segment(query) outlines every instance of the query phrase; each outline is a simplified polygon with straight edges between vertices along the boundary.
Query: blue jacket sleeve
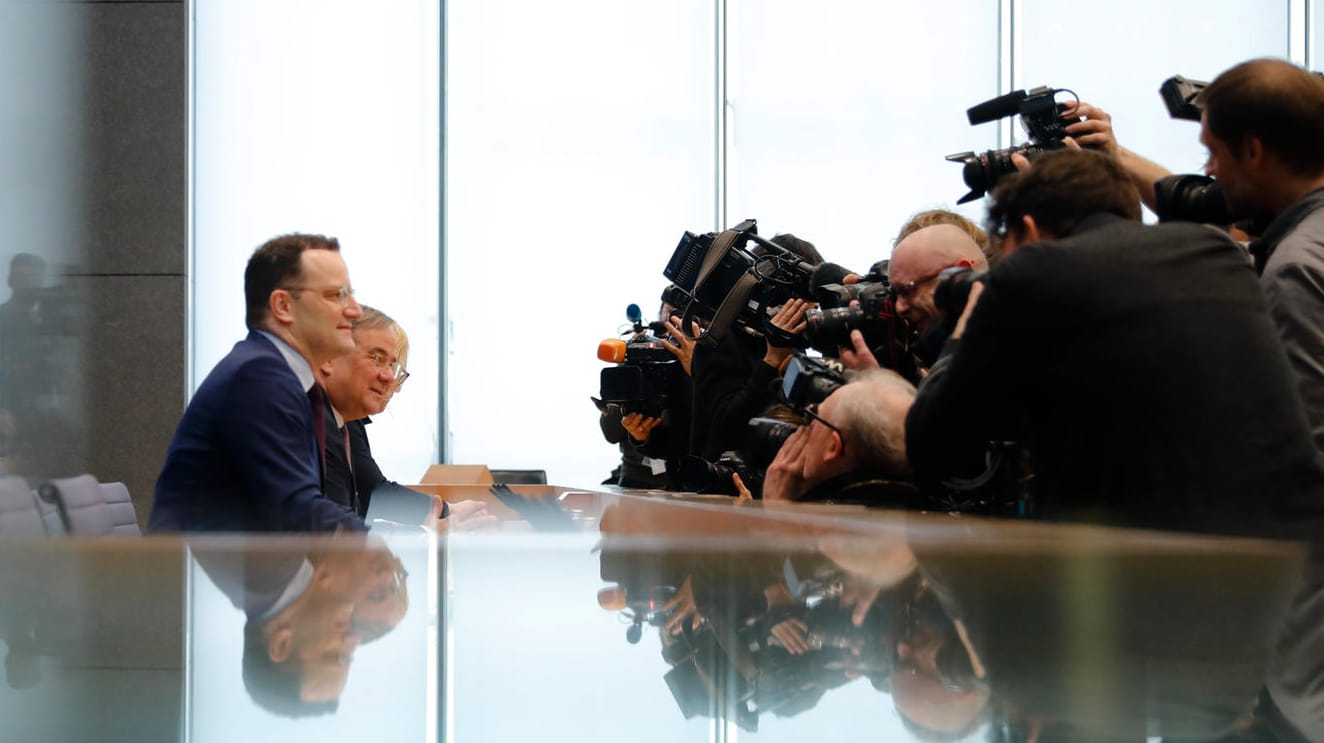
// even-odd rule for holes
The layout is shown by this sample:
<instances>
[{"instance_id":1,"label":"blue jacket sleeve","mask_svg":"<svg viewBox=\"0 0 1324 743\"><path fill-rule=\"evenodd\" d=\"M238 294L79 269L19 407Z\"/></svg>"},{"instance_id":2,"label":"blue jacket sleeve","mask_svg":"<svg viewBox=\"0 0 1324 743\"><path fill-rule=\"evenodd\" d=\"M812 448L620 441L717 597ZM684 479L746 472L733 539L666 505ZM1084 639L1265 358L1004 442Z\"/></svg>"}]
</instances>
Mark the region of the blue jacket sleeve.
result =
<instances>
[{"instance_id":1,"label":"blue jacket sleeve","mask_svg":"<svg viewBox=\"0 0 1324 743\"><path fill-rule=\"evenodd\" d=\"M239 477L272 530L298 532L347 530L366 531L362 520L327 498L321 492L321 467L309 400L280 358L262 358L241 366L229 387L226 403L227 416L221 429L225 444L233 454Z\"/></svg>"}]
</instances>

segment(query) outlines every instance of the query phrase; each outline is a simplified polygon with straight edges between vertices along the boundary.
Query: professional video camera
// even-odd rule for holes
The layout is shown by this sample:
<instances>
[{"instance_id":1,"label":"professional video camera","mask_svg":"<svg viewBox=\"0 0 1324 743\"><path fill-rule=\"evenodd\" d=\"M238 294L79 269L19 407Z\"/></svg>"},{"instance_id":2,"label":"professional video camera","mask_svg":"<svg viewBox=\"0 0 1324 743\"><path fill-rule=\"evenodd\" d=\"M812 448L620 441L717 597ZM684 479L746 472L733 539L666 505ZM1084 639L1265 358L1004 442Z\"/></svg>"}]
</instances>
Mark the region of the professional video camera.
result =
<instances>
[{"instance_id":1,"label":"professional video camera","mask_svg":"<svg viewBox=\"0 0 1324 743\"><path fill-rule=\"evenodd\" d=\"M1209 82L1189 79L1177 74L1162 82L1159 91L1171 118L1200 122L1204 111L1203 93ZM1314 75L1324 78L1324 72L1314 71Z\"/></svg>"},{"instance_id":2,"label":"professional video camera","mask_svg":"<svg viewBox=\"0 0 1324 743\"><path fill-rule=\"evenodd\" d=\"M1063 114L1070 106L1056 101L1056 95L1064 91L1075 97L1074 91L1043 86L1028 91L1018 90L986 101L968 109L967 116L972 126L1019 114L1021 123L1029 140L1026 144L977 154L973 152L956 153L945 157L948 161L962 163L964 180L970 191L957 202L964 203L983 197L1001 177L1016 171L1011 156L1018 153L1031 158L1045 151L1064 149L1067 125L1080 119L1064 119Z\"/></svg>"},{"instance_id":3,"label":"professional video camera","mask_svg":"<svg viewBox=\"0 0 1324 743\"><path fill-rule=\"evenodd\" d=\"M697 456L688 456L682 465L681 476L684 489L691 492L735 495L736 491L731 474L739 474L741 479L754 497L761 497L761 485L767 468L785 441L797 429L794 424L780 420L759 417L749 420L740 451L725 452L716 462L709 462Z\"/></svg>"},{"instance_id":4,"label":"professional video camera","mask_svg":"<svg viewBox=\"0 0 1324 743\"><path fill-rule=\"evenodd\" d=\"M603 340L598 347L598 359L617 365L602 370L600 378L600 396L603 403L618 404L624 414L636 412L652 417L661 417L666 409L672 385L682 380L684 372L674 355L664 346L656 333L667 333L667 326L660 322L643 324L641 309L632 303L627 308L627 318L631 323L622 335L630 335L628 339L611 338Z\"/></svg>"},{"instance_id":5,"label":"professional video camera","mask_svg":"<svg viewBox=\"0 0 1324 743\"><path fill-rule=\"evenodd\" d=\"M663 273L675 285L663 293L663 299L684 314L683 326L688 327L692 319L706 321L708 328L706 336L718 341L735 325L775 339L778 345L791 346L796 339L771 326L769 321L776 308L793 298L816 299L815 286L840 280L848 272L832 264L823 264L817 268L795 252L757 235L757 222L751 218L726 231L701 235L685 232Z\"/></svg>"}]
</instances>

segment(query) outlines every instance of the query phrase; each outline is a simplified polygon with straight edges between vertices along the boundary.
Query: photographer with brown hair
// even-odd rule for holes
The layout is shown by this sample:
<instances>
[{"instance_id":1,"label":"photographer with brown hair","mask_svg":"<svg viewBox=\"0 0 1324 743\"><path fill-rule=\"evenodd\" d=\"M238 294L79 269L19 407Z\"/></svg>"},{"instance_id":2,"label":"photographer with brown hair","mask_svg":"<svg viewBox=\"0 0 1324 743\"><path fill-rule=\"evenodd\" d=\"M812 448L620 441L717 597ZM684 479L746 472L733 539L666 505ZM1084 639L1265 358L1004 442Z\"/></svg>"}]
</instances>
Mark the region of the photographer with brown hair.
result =
<instances>
[{"instance_id":1,"label":"photographer with brown hair","mask_svg":"<svg viewBox=\"0 0 1324 743\"><path fill-rule=\"evenodd\" d=\"M1002 240L1004 257L974 284L951 339L922 385L907 420L907 450L918 480L943 478L955 454L975 451L1016 421L1023 422L1036 477L1036 499L1046 517L1156 528L1287 536L1317 527L1324 508L1324 482L1293 381L1253 273L1236 244L1216 229L1180 222L1147 227L1139 222L1139 201L1128 175L1114 160L1094 151L1070 150L1042 155L1027 171L1009 177L994 191L989 233Z\"/></svg>"}]
</instances>

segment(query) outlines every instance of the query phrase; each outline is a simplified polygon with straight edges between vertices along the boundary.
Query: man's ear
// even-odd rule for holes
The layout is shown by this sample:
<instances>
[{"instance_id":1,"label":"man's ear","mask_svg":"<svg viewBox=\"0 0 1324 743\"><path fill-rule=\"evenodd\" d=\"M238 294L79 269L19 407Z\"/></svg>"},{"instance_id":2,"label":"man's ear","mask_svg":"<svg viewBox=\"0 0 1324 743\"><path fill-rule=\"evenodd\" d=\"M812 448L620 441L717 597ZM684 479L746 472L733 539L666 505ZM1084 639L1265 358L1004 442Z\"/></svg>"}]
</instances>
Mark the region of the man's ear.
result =
<instances>
[{"instance_id":1,"label":"man's ear","mask_svg":"<svg viewBox=\"0 0 1324 743\"><path fill-rule=\"evenodd\" d=\"M323 362L317 369L321 378L324 380L328 379L333 373L333 369L330 362Z\"/></svg>"},{"instance_id":2,"label":"man's ear","mask_svg":"<svg viewBox=\"0 0 1324 743\"><path fill-rule=\"evenodd\" d=\"M270 315L274 321L284 325L292 324L294 320L293 313L294 297L288 290L278 289L270 293L268 302Z\"/></svg>"},{"instance_id":3,"label":"man's ear","mask_svg":"<svg viewBox=\"0 0 1324 743\"><path fill-rule=\"evenodd\" d=\"M1029 215L1023 215L1015 239L1009 247L1005 240L1002 250L1004 254L1009 254L1024 245L1037 242L1044 238L1033 217Z\"/></svg>"},{"instance_id":4,"label":"man's ear","mask_svg":"<svg viewBox=\"0 0 1324 743\"><path fill-rule=\"evenodd\" d=\"M293 645L293 628L288 624L282 624L273 629L269 635L267 644L268 656L271 661L278 664L283 663L289 659Z\"/></svg>"},{"instance_id":5,"label":"man's ear","mask_svg":"<svg viewBox=\"0 0 1324 743\"><path fill-rule=\"evenodd\" d=\"M1240 148L1239 157L1247 167L1258 167L1264 163L1266 155L1266 151L1260 138L1253 136L1246 136L1244 139Z\"/></svg>"},{"instance_id":6,"label":"man's ear","mask_svg":"<svg viewBox=\"0 0 1324 743\"><path fill-rule=\"evenodd\" d=\"M823 463L831 463L843 457L844 457L844 442L841 434L835 431L831 431L831 435L823 456Z\"/></svg>"}]
</instances>

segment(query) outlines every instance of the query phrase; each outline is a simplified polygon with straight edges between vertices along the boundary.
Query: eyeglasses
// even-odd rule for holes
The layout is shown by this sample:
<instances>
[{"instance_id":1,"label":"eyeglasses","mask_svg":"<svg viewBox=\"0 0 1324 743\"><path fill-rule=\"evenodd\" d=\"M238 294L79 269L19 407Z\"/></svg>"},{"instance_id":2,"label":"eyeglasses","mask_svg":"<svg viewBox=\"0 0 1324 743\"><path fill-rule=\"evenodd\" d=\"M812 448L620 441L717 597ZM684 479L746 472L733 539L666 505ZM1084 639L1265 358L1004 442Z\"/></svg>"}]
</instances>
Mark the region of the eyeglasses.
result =
<instances>
[{"instance_id":1,"label":"eyeglasses","mask_svg":"<svg viewBox=\"0 0 1324 743\"><path fill-rule=\"evenodd\" d=\"M893 293L896 297L909 299L920 287L939 277L945 267L936 272L916 280L903 284L893 285Z\"/></svg>"},{"instance_id":2,"label":"eyeglasses","mask_svg":"<svg viewBox=\"0 0 1324 743\"><path fill-rule=\"evenodd\" d=\"M339 286L296 286L282 287L283 289L292 293L303 291L315 291L320 292L323 298L339 303L342 308L348 306L350 300L354 295L354 291L352 287L345 285Z\"/></svg>"},{"instance_id":3,"label":"eyeglasses","mask_svg":"<svg viewBox=\"0 0 1324 743\"><path fill-rule=\"evenodd\" d=\"M804 414L813 421L817 421L835 433L841 439L842 454L845 455L845 437L843 432L837 427L830 422L820 416L817 412L817 405L809 405L801 409Z\"/></svg>"},{"instance_id":4,"label":"eyeglasses","mask_svg":"<svg viewBox=\"0 0 1324 743\"><path fill-rule=\"evenodd\" d=\"M393 376L394 384L398 389L409 378L410 374L407 370L403 369L398 362L391 362L383 355L377 352L369 352L366 356L380 370L387 371Z\"/></svg>"}]
</instances>

